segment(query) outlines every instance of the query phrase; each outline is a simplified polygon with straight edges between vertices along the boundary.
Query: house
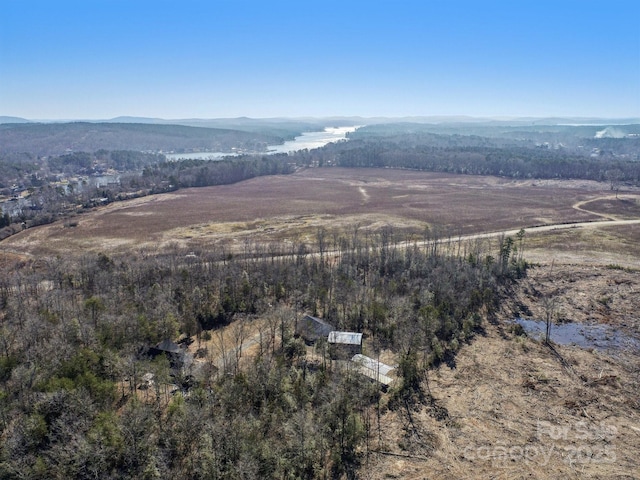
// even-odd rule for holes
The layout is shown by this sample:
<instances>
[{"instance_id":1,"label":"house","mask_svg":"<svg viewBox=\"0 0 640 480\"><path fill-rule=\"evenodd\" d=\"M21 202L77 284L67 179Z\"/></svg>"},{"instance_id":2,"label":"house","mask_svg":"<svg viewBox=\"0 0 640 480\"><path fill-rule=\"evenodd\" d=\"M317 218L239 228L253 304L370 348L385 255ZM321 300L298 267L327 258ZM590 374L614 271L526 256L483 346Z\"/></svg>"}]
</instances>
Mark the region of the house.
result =
<instances>
[{"instance_id":1,"label":"house","mask_svg":"<svg viewBox=\"0 0 640 480\"><path fill-rule=\"evenodd\" d=\"M328 336L329 352L331 359L351 359L354 355L362 352L362 333L331 331Z\"/></svg>"},{"instance_id":2,"label":"house","mask_svg":"<svg viewBox=\"0 0 640 480\"><path fill-rule=\"evenodd\" d=\"M384 391L390 386L394 379L390 377L389 378L388 373L395 368L361 354L355 354L351 361L355 365L358 372L374 381L378 382L382 387Z\"/></svg>"},{"instance_id":3,"label":"house","mask_svg":"<svg viewBox=\"0 0 640 480\"><path fill-rule=\"evenodd\" d=\"M185 364L186 358L184 350L180 348L180 346L168 339L165 339L157 345L149 349L149 354L152 358L156 358L159 355L164 354L168 359L172 368L182 368Z\"/></svg>"},{"instance_id":4,"label":"house","mask_svg":"<svg viewBox=\"0 0 640 480\"><path fill-rule=\"evenodd\" d=\"M335 327L322 319L308 315L305 316L297 321L295 331L295 335L303 338L308 345L314 344L316 342L321 338L327 338L327 337L331 331L335 330Z\"/></svg>"}]
</instances>

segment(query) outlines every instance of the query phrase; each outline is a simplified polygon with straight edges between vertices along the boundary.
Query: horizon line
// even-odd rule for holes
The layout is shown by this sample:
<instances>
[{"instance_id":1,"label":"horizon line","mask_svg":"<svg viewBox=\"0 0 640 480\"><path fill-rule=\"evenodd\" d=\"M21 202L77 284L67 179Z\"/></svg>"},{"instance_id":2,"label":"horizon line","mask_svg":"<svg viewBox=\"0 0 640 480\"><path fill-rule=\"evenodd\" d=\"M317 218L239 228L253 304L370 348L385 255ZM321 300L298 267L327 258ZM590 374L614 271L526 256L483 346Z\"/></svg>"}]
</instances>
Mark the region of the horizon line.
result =
<instances>
[{"instance_id":1,"label":"horizon line","mask_svg":"<svg viewBox=\"0 0 640 480\"><path fill-rule=\"evenodd\" d=\"M112 122L120 120L170 121L218 121L241 120L260 120L264 121L273 120L314 120L349 119L376 120L380 119L395 120L418 119L426 120L455 121L467 120L472 121L495 121L499 122L510 121L570 120L593 121L599 120L616 121L623 120L627 121L640 122L640 116L632 116L562 115L481 115L451 114L430 114L426 115L329 115L265 116L246 116L248 115L213 117L158 117L154 116L122 115L106 118L32 118L13 115L0 115L0 119L13 119L33 123L82 122ZM135 123L129 121L125 123Z\"/></svg>"}]
</instances>

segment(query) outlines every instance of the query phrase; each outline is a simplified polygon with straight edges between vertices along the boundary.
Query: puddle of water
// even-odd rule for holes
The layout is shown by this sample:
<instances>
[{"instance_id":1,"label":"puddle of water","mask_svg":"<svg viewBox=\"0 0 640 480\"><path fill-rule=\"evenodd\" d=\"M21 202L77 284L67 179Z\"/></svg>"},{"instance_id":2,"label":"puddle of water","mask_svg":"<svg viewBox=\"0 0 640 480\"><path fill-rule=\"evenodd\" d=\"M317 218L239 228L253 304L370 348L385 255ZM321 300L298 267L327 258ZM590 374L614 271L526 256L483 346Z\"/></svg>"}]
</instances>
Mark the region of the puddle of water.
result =
<instances>
[{"instance_id":1,"label":"puddle of water","mask_svg":"<svg viewBox=\"0 0 640 480\"><path fill-rule=\"evenodd\" d=\"M593 348L600 351L609 351L613 350L624 351L640 350L640 341L618 330L606 325L587 325L579 323L552 324L550 337L553 342L562 345L575 345L584 348ZM515 322L523 327L528 336L539 339L544 339L546 329L546 325L544 321L516 318Z\"/></svg>"}]
</instances>

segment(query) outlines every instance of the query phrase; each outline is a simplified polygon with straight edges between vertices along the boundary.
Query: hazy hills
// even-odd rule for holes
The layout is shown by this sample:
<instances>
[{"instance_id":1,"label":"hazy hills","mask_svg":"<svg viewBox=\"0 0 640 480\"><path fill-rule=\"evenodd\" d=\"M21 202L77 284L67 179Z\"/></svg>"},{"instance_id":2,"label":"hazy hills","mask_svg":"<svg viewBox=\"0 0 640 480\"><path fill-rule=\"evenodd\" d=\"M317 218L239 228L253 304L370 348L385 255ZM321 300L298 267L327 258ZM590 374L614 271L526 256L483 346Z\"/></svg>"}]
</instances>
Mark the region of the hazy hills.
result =
<instances>
[{"instance_id":1,"label":"hazy hills","mask_svg":"<svg viewBox=\"0 0 640 480\"><path fill-rule=\"evenodd\" d=\"M20 117L6 116L0 116L0 124L17 123L31 123L31 121Z\"/></svg>"},{"instance_id":2,"label":"hazy hills","mask_svg":"<svg viewBox=\"0 0 640 480\"><path fill-rule=\"evenodd\" d=\"M313 117L294 117L253 118L247 117L205 119L201 118L167 119L150 117L120 116L110 119L89 120L85 119L50 120L35 120L12 116L0 116L0 124L13 123L70 123L74 122L93 123L127 123L194 126L255 131L259 129L263 131L271 129L282 130L296 130L313 131L329 126L348 126L368 124L407 123L451 124L478 124L518 126L529 125L610 125L636 124L640 122L640 117L630 118L578 117L476 117L461 115L432 115L423 116L387 117L383 116L373 117L351 116Z\"/></svg>"},{"instance_id":3,"label":"hazy hills","mask_svg":"<svg viewBox=\"0 0 640 480\"><path fill-rule=\"evenodd\" d=\"M125 150L164 152L217 151L229 152L233 151L262 152L269 145L279 144L304 132L318 131L330 126L369 126L369 136L377 130L381 134L430 132L435 134L511 138L542 143L546 142L582 145L582 138L607 137L613 136L621 138L629 134L638 135L640 119L564 118L483 118L463 116L431 116L394 118L382 117L268 118L170 119L124 116L102 121L34 121L18 117L0 116L0 154L27 153L42 156L63 154L72 151ZM615 135L602 126L620 126Z\"/></svg>"},{"instance_id":4,"label":"hazy hills","mask_svg":"<svg viewBox=\"0 0 640 480\"><path fill-rule=\"evenodd\" d=\"M234 148L250 151L262 151L270 144L278 144L290 136L294 136L298 132L291 132L287 135L279 135L229 129L155 124L123 123L101 123L76 122L72 123L16 123L0 125L0 153L28 152L37 155L56 155L71 151L124 150L149 151L230 151Z\"/></svg>"}]
</instances>

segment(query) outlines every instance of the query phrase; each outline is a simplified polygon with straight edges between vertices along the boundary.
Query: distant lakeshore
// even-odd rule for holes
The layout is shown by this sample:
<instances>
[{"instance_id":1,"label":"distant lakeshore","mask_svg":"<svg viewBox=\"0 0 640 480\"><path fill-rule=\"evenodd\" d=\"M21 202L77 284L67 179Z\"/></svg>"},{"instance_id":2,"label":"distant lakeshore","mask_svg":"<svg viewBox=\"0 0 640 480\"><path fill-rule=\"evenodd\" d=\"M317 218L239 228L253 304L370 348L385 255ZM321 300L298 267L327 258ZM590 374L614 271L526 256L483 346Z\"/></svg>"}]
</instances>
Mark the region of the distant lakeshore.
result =
<instances>
[{"instance_id":1,"label":"distant lakeshore","mask_svg":"<svg viewBox=\"0 0 640 480\"><path fill-rule=\"evenodd\" d=\"M320 148L332 142L347 140L347 135L355 131L360 126L340 126L338 127L327 127L323 131L311 132L304 132L292 140L286 141L282 144L268 146L266 152L249 152L240 150L228 152L203 152L181 153L166 153L165 155L169 161L175 161L193 159L200 159L211 160L220 159L231 156L237 156L245 154L269 154L290 153L302 150Z\"/></svg>"}]
</instances>

